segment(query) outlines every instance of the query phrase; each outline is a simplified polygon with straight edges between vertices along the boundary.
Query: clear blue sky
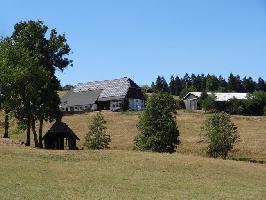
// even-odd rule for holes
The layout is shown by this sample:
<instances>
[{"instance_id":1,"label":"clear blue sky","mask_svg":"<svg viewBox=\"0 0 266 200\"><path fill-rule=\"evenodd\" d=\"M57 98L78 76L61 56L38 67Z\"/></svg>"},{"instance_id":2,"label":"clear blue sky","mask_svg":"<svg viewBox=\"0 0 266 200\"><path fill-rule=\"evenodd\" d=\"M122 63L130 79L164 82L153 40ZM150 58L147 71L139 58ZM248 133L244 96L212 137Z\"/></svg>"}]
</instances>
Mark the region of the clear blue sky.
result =
<instances>
[{"instance_id":1,"label":"clear blue sky","mask_svg":"<svg viewBox=\"0 0 266 200\"><path fill-rule=\"evenodd\" d=\"M226 76L231 72L242 75L249 75L255 78L261 77L266 79L266 0L128 0L46 0L42 1L32 0L0 0L0 35L6 36L11 34L14 24L22 20L41 20L51 28L57 28L59 33L65 33L73 52L70 57L74 60L74 67L68 69L63 73L57 73L63 85L96 80L117 78L127 76L133 78L139 84L149 84L159 75L163 75L168 80L172 74L183 76L185 72L192 73L208 73Z\"/></svg>"}]
</instances>

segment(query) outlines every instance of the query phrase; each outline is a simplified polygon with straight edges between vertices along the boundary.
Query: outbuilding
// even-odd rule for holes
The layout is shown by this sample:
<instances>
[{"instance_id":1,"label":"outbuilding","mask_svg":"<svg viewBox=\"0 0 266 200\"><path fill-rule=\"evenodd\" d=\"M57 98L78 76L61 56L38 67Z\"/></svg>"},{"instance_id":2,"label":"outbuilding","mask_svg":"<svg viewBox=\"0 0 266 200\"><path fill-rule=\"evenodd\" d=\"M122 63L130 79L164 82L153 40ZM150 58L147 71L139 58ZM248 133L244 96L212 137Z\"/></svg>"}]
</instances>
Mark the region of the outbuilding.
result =
<instances>
[{"instance_id":1,"label":"outbuilding","mask_svg":"<svg viewBox=\"0 0 266 200\"><path fill-rule=\"evenodd\" d=\"M51 149L62 150L66 148L66 149L73 150L77 149L76 144L76 140L80 140L76 134L69 128L67 124L60 121L56 121L48 131L43 137L44 143L46 149Z\"/></svg>"},{"instance_id":2,"label":"outbuilding","mask_svg":"<svg viewBox=\"0 0 266 200\"><path fill-rule=\"evenodd\" d=\"M249 93L227 93L217 92L213 93L209 92L206 94L211 95L212 93L215 97L215 101L220 102L225 102L231 100L229 99L234 99L243 100L247 98L247 94ZM185 106L187 110L197 110L198 108L198 101L202 93L200 92L189 92L183 99Z\"/></svg>"}]
</instances>

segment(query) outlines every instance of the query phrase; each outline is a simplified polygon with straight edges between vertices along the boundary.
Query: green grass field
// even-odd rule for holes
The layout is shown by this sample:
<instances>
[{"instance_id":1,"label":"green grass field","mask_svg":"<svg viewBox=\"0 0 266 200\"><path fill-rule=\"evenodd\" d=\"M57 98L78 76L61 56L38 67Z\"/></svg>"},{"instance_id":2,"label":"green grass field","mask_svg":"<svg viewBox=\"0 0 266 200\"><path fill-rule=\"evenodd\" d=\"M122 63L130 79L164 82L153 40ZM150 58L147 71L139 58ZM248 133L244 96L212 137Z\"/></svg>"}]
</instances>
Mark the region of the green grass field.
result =
<instances>
[{"instance_id":1,"label":"green grass field","mask_svg":"<svg viewBox=\"0 0 266 200\"><path fill-rule=\"evenodd\" d=\"M96 151L50 151L20 148L0 147L0 199L94 199L200 199L205 200L212 199L249 199L262 200L266 198L266 166L259 164L254 164L236 161L228 161L178 154L169 154L147 153L122 150Z\"/></svg>"},{"instance_id":2,"label":"green grass field","mask_svg":"<svg viewBox=\"0 0 266 200\"><path fill-rule=\"evenodd\" d=\"M174 154L163 154L133 151L133 139L137 133L136 124L138 120L138 113L132 112L118 113L104 112L104 116L107 121L107 127L112 139L110 150L102 151L89 151L85 150L75 151L51 151L32 148L20 147L16 145L6 145L0 144L0 199L134 199L244 199L251 199L258 200L266 199L266 165L247 162L206 158L205 152L205 144L200 136L200 132L202 124L207 115L200 112L190 112L178 111L177 118L177 123L180 131L181 143ZM266 117L255 117L233 116L232 120L237 124L241 139L229 159L266 161ZM74 130L81 139L78 143L79 148L83 147L84 137L88 129L88 122L95 113L87 113L69 116L65 116L63 120ZM26 134L14 134L14 125L11 129L11 139L24 140ZM45 131L49 128L51 124L45 124Z\"/></svg>"}]
</instances>

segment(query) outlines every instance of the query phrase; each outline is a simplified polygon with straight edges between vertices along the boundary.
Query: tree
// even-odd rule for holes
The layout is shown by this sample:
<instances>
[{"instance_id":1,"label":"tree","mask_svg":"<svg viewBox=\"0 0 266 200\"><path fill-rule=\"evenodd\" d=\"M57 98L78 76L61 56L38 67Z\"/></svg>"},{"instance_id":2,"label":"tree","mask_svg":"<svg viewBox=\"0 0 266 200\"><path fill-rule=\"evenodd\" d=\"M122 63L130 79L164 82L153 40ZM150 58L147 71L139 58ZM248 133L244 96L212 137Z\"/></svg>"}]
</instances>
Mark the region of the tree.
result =
<instances>
[{"instance_id":1,"label":"tree","mask_svg":"<svg viewBox=\"0 0 266 200\"><path fill-rule=\"evenodd\" d=\"M107 128L106 126L106 122L101 112L98 112L92 119L89 126L89 131L86 135L85 137L85 141L84 146L88 148L89 149L107 149L109 148L109 144L111 141L110 135L106 133Z\"/></svg>"},{"instance_id":2,"label":"tree","mask_svg":"<svg viewBox=\"0 0 266 200\"><path fill-rule=\"evenodd\" d=\"M256 82L250 77L246 78L248 77L244 77L242 81L243 87L243 92L252 93L255 91L256 87Z\"/></svg>"},{"instance_id":3,"label":"tree","mask_svg":"<svg viewBox=\"0 0 266 200\"><path fill-rule=\"evenodd\" d=\"M4 76L0 75L1 83L1 87L5 86L2 80L6 80L9 87L5 90L4 95L8 100L12 99L11 110L14 112L18 122L27 126L27 138L26 145L30 145L30 131L32 128L35 144L35 146L42 146L41 141L41 136L40 131L42 131L43 120L51 120L60 117L60 112L59 107L60 100L56 91L60 89L60 83L55 75L56 69L63 70L73 62L66 57L69 53L70 49L67 43L64 35L58 35L55 29L51 30L49 38L46 37L48 29L41 21L28 21L17 23L14 27L14 31L11 36L5 39L8 44L4 55L5 65L0 65L3 71L8 71L12 75L9 79ZM38 140L35 123L38 119L40 123L39 136L39 142ZM13 58L9 59L11 55Z\"/></svg>"},{"instance_id":4,"label":"tree","mask_svg":"<svg viewBox=\"0 0 266 200\"><path fill-rule=\"evenodd\" d=\"M192 83L191 79L188 73L186 73L183 78L184 86L183 88L189 88L192 84Z\"/></svg>"},{"instance_id":5,"label":"tree","mask_svg":"<svg viewBox=\"0 0 266 200\"><path fill-rule=\"evenodd\" d=\"M227 90L227 83L225 79L220 75L218 79L219 82L219 86L218 91L221 92L226 92Z\"/></svg>"},{"instance_id":6,"label":"tree","mask_svg":"<svg viewBox=\"0 0 266 200\"><path fill-rule=\"evenodd\" d=\"M176 92L175 90L175 95L179 96L181 91L182 91L182 84L180 79L179 76L176 76L175 79L175 86Z\"/></svg>"},{"instance_id":7,"label":"tree","mask_svg":"<svg viewBox=\"0 0 266 200\"><path fill-rule=\"evenodd\" d=\"M231 72L228 78L228 91L233 92L241 92L242 90L242 83L239 75L234 76Z\"/></svg>"},{"instance_id":8,"label":"tree","mask_svg":"<svg viewBox=\"0 0 266 200\"><path fill-rule=\"evenodd\" d=\"M176 85L174 76L172 75L170 79L169 86L169 90L170 94L175 95L176 95Z\"/></svg>"},{"instance_id":9,"label":"tree","mask_svg":"<svg viewBox=\"0 0 266 200\"><path fill-rule=\"evenodd\" d=\"M136 137L134 141L136 146L139 150L145 151L166 152L171 153L175 151L177 146L179 143L179 131L176 124L175 113L176 115L177 104L176 100L169 94L165 93L153 93L149 98L145 109L143 113L140 117L140 119L137 126L139 133Z\"/></svg>"},{"instance_id":10,"label":"tree","mask_svg":"<svg viewBox=\"0 0 266 200\"><path fill-rule=\"evenodd\" d=\"M257 86L257 90L266 92L266 84L264 80L260 77L259 76Z\"/></svg>"},{"instance_id":11,"label":"tree","mask_svg":"<svg viewBox=\"0 0 266 200\"><path fill-rule=\"evenodd\" d=\"M212 76L208 76L207 79L206 86L206 90L212 92L217 91L219 87L219 81L217 77L213 75Z\"/></svg>"},{"instance_id":12,"label":"tree","mask_svg":"<svg viewBox=\"0 0 266 200\"><path fill-rule=\"evenodd\" d=\"M237 130L237 128L234 123L230 120L230 115L227 114L223 112L221 113L217 113L213 114L209 117L207 119L205 122L203 129L205 138L206 138L208 145L207 153L212 157L221 157L225 160L228 156L228 153L232 150L236 142L238 141L239 137Z\"/></svg>"},{"instance_id":13,"label":"tree","mask_svg":"<svg viewBox=\"0 0 266 200\"><path fill-rule=\"evenodd\" d=\"M169 90L168 85L164 77L158 76L156 80L155 87L155 92L168 92Z\"/></svg>"},{"instance_id":14,"label":"tree","mask_svg":"<svg viewBox=\"0 0 266 200\"><path fill-rule=\"evenodd\" d=\"M209 94L211 95L208 95L200 98L202 99L201 102L201 106L205 112L208 111L214 111L216 108L216 98L214 94Z\"/></svg>"},{"instance_id":15,"label":"tree","mask_svg":"<svg viewBox=\"0 0 266 200\"><path fill-rule=\"evenodd\" d=\"M249 115L266 115L265 108L266 110L266 92L261 91L257 91L253 93L248 95L248 97L244 102L244 108L245 106L244 114Z\"/></svg>"},{"instance_id":16,"label":"tree","mask_svg":"<svg viewBox=\"0 0 266 200\"><path fill-rule=\"evenodd\" d=\"M203 90L200 97L199 96L199 101L198 101L201 108L203 108L203 105L202 107L203 103L208 96L207 92L204 90Z\"/></svg>"}]
</instances>

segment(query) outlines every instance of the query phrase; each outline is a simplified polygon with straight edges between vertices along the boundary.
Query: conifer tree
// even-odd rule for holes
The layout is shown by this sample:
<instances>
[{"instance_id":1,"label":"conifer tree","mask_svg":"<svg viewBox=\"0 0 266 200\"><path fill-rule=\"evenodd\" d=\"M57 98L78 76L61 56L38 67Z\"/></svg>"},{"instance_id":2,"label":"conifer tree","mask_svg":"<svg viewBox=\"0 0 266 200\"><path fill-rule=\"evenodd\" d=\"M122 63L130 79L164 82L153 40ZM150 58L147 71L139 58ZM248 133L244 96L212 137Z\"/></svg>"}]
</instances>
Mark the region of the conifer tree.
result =
<instances>
[{"instance_id":1,"label":"conifer tree","mask_svg":"<svg viewBox=\"0 0 266 200\"><path fill-rule=\"evenodd\" d=\"M85 137L85 141L84 146L88 148L89 149L108 149L109 147L109 143L111 142L111 138L109 134L107 132L106 122L101 112L98 112L92 119L89 126L89 130Z\"/></svg>"}]
</instances>

